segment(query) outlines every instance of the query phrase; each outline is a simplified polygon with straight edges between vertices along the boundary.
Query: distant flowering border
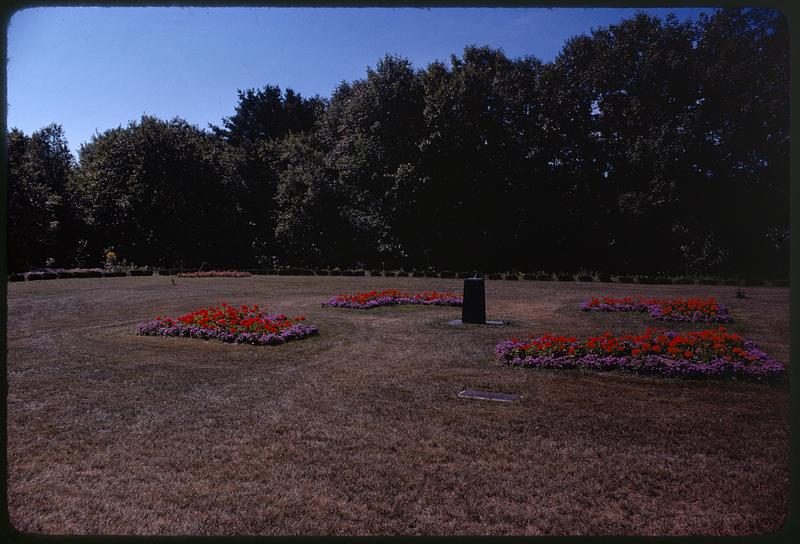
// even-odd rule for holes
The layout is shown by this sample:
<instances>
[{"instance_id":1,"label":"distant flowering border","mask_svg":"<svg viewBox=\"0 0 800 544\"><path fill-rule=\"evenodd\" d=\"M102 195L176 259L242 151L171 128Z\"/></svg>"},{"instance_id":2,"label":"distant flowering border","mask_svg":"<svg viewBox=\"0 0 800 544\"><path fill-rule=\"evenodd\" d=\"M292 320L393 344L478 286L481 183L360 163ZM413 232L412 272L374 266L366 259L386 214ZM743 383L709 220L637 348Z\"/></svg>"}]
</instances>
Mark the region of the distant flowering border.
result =
<instances>
[{"instance_id":1,"label":"distant flowering border","mask_svg":"<svg viewBox=\"0 0 800 544\"><path fill-rule=\"evenodd\" d=\"M650 299L638 297L613 298L607 297L599 298L593 297L580 305L582 311L627 312L648 312L653 319L666 321L709 322L728 323L733 321L726 307L716 302L715 298L663 299Z\"/></svg>"},{"instance_id":2,"label":"distant flowering border","mask_svg":"<svg viewBox=\"0 0 800 544\"><path fill-rule=\"evenodd\" d=\"M379 306L416 304L427 305L454 306L461 306L463 302L463 297L455 293L439 293L435 291L411 294L392 289L380 291L372 291L364 293L344 294L332 297L329 301L322 303L322 307L333 307L357 309L371 309Z\"/></svg>"},{"instance_id":3,"label":"distant flowering border","mask_svg":"<svg viewBox=\"0 0 800 544\"><path fill-rule=\"evenodd\" d=\"M785 370L783 365L767 355L752 343L721 328L687 333L665 332L649 329L642 335L615 336L610 333L581 340L571 337L546 335L526 341L514 338L497 344L495 354L504 365L556 369L620 370L639 373L653 373L668 376L735 376L751 378L769 378L778 376Z\"/></svg>"},{"instance_id":4,"label":"distant flowering border","mask_svg":"<svg viewBox=\"0 0 800 544\"><path fill-rule=\"evenodd\" d=\"M177 277L188 278L222 277L248 277L252 275L248 272L231 270L220 271L222 270L210 270L212 271L188 272L182 272L177 274Z\"/></svg>"},{"instance_id":5,"label":"distant flowering border","mask_svg":"<svg viewBox=\"0 0 800 544\"><path fill-rule=\"evenodd\" d=\"M244 305L237 309L224 303L219 307L211 307L186 314L175 319L156 317L155 320L139 324L137 334L145 336L188 337L206 340L214 339L230 343L241 343L257 345L276 345L318 334L318 328L312 325L304 324L305 317L301 316L289 319L285 314L271 314L255 305L251 307Z\"/></svg>"}]
</instances>

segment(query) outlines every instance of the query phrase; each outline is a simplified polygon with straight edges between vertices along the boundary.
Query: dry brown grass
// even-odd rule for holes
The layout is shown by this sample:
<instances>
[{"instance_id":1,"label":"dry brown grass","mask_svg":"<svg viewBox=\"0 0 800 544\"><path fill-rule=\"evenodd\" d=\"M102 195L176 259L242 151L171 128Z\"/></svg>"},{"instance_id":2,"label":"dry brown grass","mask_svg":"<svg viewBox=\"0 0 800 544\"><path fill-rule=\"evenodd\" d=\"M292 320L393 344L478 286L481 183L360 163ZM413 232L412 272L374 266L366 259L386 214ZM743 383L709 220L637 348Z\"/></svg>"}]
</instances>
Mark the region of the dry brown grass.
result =
<instances>
[{"instance_id":1,"label":"dry brown grass","mask_svg":"<svg viewBox=\"0 0 800 544\"><path fill-rule=\"evenodd\" d=\"M377 288L460 290L462 281L424 278L256 277L231 279L178 279L174 287L167 277L113 278L14 283L8 285L8 499L12 524L22 531L65 534L607 534L759 534L777 531L787 518L789 395L787 384L678 380L630 375L506 368L495 363L492 349L499 340L528 333L634 332L653 324L645 315L590 315L578 311L578 304L590 294L714 295L731 307L736 329L786 364L789 350L789 289L747 288L748 299L735 299L735 287L487 282L487 317L511 319L509 327L450 327L444 322L461 316L458 308L410 307L364 311L320 308L320 303L335 294ZM173 315L223 301L231 304L258 303L292 315L302 313L322 331L318 337L274 347L235 345L189 339L135 337L135 324L156 315ZM455 396L464 387L522 394L522 400L512 404L460 399Z\"/></svg>"}]
</instances>

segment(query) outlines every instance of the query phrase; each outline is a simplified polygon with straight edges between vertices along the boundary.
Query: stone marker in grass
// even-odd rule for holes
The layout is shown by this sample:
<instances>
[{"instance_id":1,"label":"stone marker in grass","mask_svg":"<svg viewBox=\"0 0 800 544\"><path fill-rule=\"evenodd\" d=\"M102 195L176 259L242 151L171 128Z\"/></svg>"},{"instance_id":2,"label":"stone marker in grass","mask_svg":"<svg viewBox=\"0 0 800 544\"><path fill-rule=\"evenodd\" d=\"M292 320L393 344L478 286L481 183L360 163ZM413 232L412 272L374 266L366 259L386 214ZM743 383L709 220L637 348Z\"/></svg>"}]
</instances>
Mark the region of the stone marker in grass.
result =
<instances>
[{"instance_id":1,"label":"stone marker in grass","mask_svg":"<svg viewBox=\"0 0 800 544\"><path fill-rule=\"evenodd\" d=\"M485 288L483 278L472 277L464 280L462 312L462 323L481 324L486 324L485 295Z\"/></svg>"},{"instance_id":2,"label":"stone marker in grass","mask_svg":"<svg viewBox=\"0 0 800 544\"><path fill-rule=\"evenodd\" d=\"M464 390L457 394L459 398L465 398L483 400L488 400L504 402L511 402L519 399L519 395L516 394L500 393L478 390Z\"/></svg>"},{"instance_id":3,"label":"stone marker in grass","mask_svg":"<svg viewBox=\"0 0 800 544\"><path fill-rule=\"evenodd\" d=\"M505 323L500 320L486 320L485 297L485 288L483 278L474 277L472 278L465 278L464 283L462 309L462 319L452 320L447 323L451 325L473 324L490 325L504 325Z\"/></svg>"}]
</instances>

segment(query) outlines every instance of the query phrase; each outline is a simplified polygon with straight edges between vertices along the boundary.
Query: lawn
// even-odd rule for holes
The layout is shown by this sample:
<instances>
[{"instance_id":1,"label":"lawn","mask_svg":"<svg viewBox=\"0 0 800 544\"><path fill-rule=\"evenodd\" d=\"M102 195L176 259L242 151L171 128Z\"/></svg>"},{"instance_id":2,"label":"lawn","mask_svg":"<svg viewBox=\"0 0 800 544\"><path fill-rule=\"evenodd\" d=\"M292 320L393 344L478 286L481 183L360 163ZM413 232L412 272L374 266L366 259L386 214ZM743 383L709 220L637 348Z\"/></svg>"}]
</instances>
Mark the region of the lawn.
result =
<instances>
[{"instance_id":1,"label":"lawn","mask_svg":"<svg viewBox=\"0 0 800 544\"><path fill-rule=\"evenodd\" d=\"M727 325L786 365L789 359L789 288L746 287L747 299L734 298L736 288L716 286L487 281L487 318L509 320L507 327L451 326L445 323L460 316L460 308L428 306L382 307L364 311L320 306L334 295L377 289L461 292L462 280L426 278L265 276L185 279L159 276L8 283L8 504L12 524L21 531L55 534L539 534L749 535L775 532L787 519L789 448L788 384L666 378L607 372L540 370L500 366L493 353L496 344L513 336L550 333L584 336L601 332L632 333L652 326L681 331L700 330L708 324L654 322L645 314L581 312L579 304L592 295L673 297L714 296L729 308L735 322ZM290 316L304 315L320 334L275 346L242 345L185 338L136 336L137 324L160 315L176 316L223 301L233 305L256 303ZM456 398L462 388L517 393L523 397L513 404Z\"/></svg>"}]
</instances>

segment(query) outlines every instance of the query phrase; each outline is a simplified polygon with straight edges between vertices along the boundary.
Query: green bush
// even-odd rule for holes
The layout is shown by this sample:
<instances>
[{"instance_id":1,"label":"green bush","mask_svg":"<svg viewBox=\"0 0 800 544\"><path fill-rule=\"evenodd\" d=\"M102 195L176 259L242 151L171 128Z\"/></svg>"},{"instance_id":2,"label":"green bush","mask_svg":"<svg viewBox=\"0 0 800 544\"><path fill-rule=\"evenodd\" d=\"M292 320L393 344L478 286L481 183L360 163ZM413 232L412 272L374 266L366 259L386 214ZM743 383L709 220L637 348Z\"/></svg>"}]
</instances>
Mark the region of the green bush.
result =
<instances>
[{"instance_id":1,"label":"green bush","mask_svg":"<svg viewBox=\"0 0 800 544\"><path fill-rule=\"evenodd\" d=\"M278 275L287 276L306 276L314 274L313 270L307 268L291 267L285 267L287 268L278 269L277 272Z\"/></svg>"}]
</instances>

